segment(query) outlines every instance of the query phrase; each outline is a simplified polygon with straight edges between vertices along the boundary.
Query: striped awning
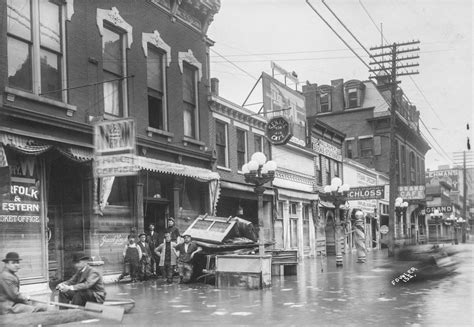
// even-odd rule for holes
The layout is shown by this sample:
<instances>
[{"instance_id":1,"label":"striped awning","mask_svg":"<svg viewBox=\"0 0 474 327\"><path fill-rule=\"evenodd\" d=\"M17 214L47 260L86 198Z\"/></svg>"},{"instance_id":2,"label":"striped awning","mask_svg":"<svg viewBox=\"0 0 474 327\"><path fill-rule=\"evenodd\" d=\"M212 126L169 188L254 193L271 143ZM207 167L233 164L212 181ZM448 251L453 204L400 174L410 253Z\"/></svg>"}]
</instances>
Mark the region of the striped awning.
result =
<instances>
[{"instance_id":1,"label":"striped awning","mask_svg":"<svg viewBox=\"0 0 474 327\"><path fill-rule=\"evenodd\" d=\"M146 157L138 156L137 159L137 163L141 169L156 172L181 176L194 178L199 180L206 181L219 180L220 178L219 174L208 169L197 167L180 164Z\"/></svg>"}]
</instances>

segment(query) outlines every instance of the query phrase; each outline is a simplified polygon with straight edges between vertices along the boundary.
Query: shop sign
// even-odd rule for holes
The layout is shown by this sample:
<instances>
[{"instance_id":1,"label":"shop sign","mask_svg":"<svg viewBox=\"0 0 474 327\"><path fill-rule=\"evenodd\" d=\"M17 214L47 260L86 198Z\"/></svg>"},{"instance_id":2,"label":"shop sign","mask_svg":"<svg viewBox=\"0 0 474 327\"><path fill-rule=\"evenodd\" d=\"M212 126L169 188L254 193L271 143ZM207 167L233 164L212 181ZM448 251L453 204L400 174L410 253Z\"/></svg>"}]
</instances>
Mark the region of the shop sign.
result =
<instances>
[{"instance_id":1,"label":"shop sign","mask_svg":"<svg viewBox=\"0 0 474 327\"><path fill-rule=\"evenodd\" d=\"M312 137L311 139L312 141L312 146L313 150L320 154L333 159L337 161L342 161L342 152L341 148L339 148L323 140Z\"/></svg>"},{"instance_id":2,"label":"shop sign","mask_svg":"<svg viewBox=\"0 0 474 327\"><path fill-rule=\"evenodd\" d=\"M95 132L94 143L95 150L94 163L94 175L96 178L124 176L134 175L138 174L139 168L136 162L135 149L135 124L133 119L123 119L119 120L111 120L99 122L94 125Z\"/></svg>"},{"instance_id":3,"label":"shop sign","mask_svg":"<svg viewBox=\"0 0 474 327\"><path fill-rule=\"evenodd\" d=\"M442 181L446 182L450 186L452 191L460 191L460 186L461 186L459 182L460 176L459 176L461 172L457 169L449 169L447 170L443 170L429 171L425 172L425 180L426 184L437 185Z\"/></svg>"},{"instance_id":4,"label":"shop sign","mask_svg":"<svg viewBox=\"0 0 474 327\"><path fill-rule=\"evenodd\" d=\"M389 231L389 229L387 225L382 225L380 228L380 233L385 234L387 234Z\"/></svg>"},{"instance_id":5,"label":"shop sign","mask_svg":"<svg viewBox=\"0 0 474 327\"><path fill-rule=\"evenodd\" d=\"M136 140L135 137L135 124L133 119L122 119L120 120L109 120L98 122L94 125L95 134L94 141L94 145L95 153L103 155L105 154L134 153Z\"/></svg>"},{"instance_id":6,"label":"shop sign","mask_svg":"<svg viewBox=\"0 0 474 327\"><path fill-rule=\"evenodd\" d=\"M454 212L454 210L453 206L433 206L431 207L426 207L425 210L425 214L433 214L435 210L437 210L441 213L447 213L449 214Z\"/></svg>"},{"instance_id":7,"label":"shop sign","mask_svg":"<svg viewBox=\"0 0 474 327\"><path fill-rule=\"evenodd\" d=\"M398 193L400 197L404 200L408 200L425 199L425 185L412 185L410 186L399 186L398 189Z\"/></svg>"},{"instance_id":8,"label":"shop sign","mask_svg":"<svg viewBox=\"0 0 474 327\"><path fill-rule=\"evenodd\" d=\"M380 186L374 186L358 187L350 188L348 194L347 199L350 200L356 200L377 199L383 199L384 197L384 186L382 185Z\"/></svg>"},{"instance_id":9,"label":"shop sign","mask_svg":"<svg viewBox=\"0 0 474 327\"><path fill-rule=\"evenodd\" d=\"M277 145L282 145L287 143L291 139L292 135L292 125L286 118L282 116L277 116L279 117L274 117L269 120L266 127L266 137L272 144Z\"/></svg>"}]
</instances>

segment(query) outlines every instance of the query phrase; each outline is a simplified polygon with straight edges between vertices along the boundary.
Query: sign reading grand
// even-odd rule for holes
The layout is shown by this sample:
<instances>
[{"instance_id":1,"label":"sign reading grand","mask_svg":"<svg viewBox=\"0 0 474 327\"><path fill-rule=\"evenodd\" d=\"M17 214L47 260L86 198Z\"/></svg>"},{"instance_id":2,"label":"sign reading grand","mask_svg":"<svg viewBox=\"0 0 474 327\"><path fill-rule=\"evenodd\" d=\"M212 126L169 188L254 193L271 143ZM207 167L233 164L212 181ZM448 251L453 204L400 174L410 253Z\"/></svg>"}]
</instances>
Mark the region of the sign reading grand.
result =
<instances>
[{"instance_id":1,"label":"sign reading grand","mask_svg":"<svg viewBox=\"0 0 474 327\"><path fill-rule=\"evenodd\" d=\"M382 185L378 186L356 187L350 188L347 198L349 200L356 200L377 199L383 199L384 197L384 187L385 186Z\"/></svg>"},{"instance_id":2,"label":"sign reading grand","mask_svg":"<svg viewBox=\"0 0 474 327\"><path fill-rule=\"evenodd\" d=\"M441 213L454 213L453 206L434 206L432 207L426 207L425 210L425 214L433 214L435 210L437 210Z\"/></svg>"},{"instance_id":3,"label":"sign reading grand","mask_svg":"<svg viewBox=\"0 0 474 327\"><path fill-rule=\"evenodd\" d=\"M398 192L399 196L405 200L425 199L425 185L413 185L409 186L399 186L398 188Z\"/></svg>"},{"instance_id":4,"label":"sign reading grand","mask_svg":"<svg viewBox=\"0 0 474 327\"><path fill-rule=\"evenodd\" d=\"M285 144L291 139L292 135L292 125L286 118L282 116L277 116L279 117L274 117L269 120L266 127L266 137L272 144L279 145Z\"/></svg>"},{"instance_id":5,"label":"sign reading grand","mask_svg":"<svg viewBox=\"0 0 474 327\"><path fill-rule=\"evenodd\" d=\"M94 173L95 177L99 178L117 176L123 176L136 175L140 169L136 163L137 159L135 155L135 124L133 119L122 119L120 120L110 120L99 122L95 124L94 144L95 148L94 165Z\"/></svg>"},{"instance_id":6,"label":"sign reading grand","mask_svg":"<svg viewBox=\"0 0 474 327\"><path fill-rule=\"evenodd\" d=\"M338 161L342 161L342 152L341 148L339 148L323 140L312 137L311 139L312 145L313 150L317 152L318 153L331 158Z\"/></svg>"}]
</instances>

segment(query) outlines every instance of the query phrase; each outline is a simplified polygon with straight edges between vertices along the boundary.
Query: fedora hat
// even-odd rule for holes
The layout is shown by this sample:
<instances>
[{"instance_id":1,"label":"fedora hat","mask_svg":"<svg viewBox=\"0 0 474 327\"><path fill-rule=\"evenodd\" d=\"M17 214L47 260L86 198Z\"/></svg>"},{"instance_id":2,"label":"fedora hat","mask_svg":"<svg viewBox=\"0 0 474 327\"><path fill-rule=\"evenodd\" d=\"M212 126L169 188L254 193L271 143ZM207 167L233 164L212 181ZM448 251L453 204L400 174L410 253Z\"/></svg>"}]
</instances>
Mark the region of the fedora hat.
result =
<instances>
[{"instance_id":1,"label":"fedora hat","mask_svg":"<svg viewBox=\"0 0 474 327\"><path fill-rule=\"evenodd\" d=\"M72 258L72 262L75 263L82 261L89 261L90 259L90 257L89 256L85 256L83 253L75 253Z\"/></svg>"},{"instance_id":2,"label":"fedora hat","mask_svg":"<svg viewBox=\"0 0 474 327\"><path fill-rule=\"evenodd\" d=\"M142 236L146 236L144 237L148 236L144 233L140 233L138 237L140 238Z\"/></svg>"},{"instance_id":3,"label":"fedora hat","mask_svg":"<svg viewBox=\"0 0 474 327\"><path fill-rule=\"evenodd\" d=\"M14 261L18 261L23 260L19 257L18 253L14 252L9 252L8 254L7 252L5 259L2 259L3 262Z\"/></svg>"}]
</instances>

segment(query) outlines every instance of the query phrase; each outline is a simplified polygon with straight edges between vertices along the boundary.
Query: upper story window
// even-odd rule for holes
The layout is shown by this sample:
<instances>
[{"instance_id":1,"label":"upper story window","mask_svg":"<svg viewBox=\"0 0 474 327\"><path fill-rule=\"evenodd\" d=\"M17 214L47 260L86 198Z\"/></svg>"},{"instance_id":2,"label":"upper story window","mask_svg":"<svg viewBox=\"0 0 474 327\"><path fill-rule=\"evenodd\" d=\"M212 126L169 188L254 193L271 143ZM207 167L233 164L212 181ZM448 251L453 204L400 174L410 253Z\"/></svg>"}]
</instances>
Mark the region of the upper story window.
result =
<instances>
[{"instance_id":1,"label":"upper story window","mask_svg":"<svg viewBox=\"0 0 474 327\"><path fill-rule=\"evenodd\" d=\"M153 46L148 45L147 68L148 103L148 109L149 127L155 128L161 130L167 130L167 126L166 93L166 87L164 54Z\"/></svg>"},{"instance_id":2,"label":"upper story window","mask_svg":"<svg viewBox=\"0 0 474 327\"><path fill-rule=\"evenodd\" d=\"M124 21L115 7L110 10L97 9L97 25L102 38L102 57L104 109L105 114L114 117L128 117L128 105L127 82L126 78L127 70L126 49L131 47L132 41L132 27Z\"/></svg>"},{"instance_id":3,"label":"upper story window","mask_svg":"<svg viewBox=\"0 0 474 327\"><path fill-rule=\"evenodd\" d=\"M336 161L332 162L334 163L334 177L340 177L340 166L338 162Z\"/></svg>"},{"instance_id":4,"label":"upper story window","mask_svg":"<svg viewBox=\"0 0 474 327\"><path fill-rule=\"evenodd\" d=\"M170 55L171 50L170 46L163 41L158 31L155 30L153 33L142 33L142 47L146 57L147 71L147 84L148 90L147 94L148 100L148 111L149 127L161 130L168 131L167 89L167 80L166 67L169 66L171 60Z\"/></svg>"},{"instance_id":5,"label":"upper story window","mask_svg":"<svg viewBox=\"0 0 474 327\"><path fill-rule=\"evenodd\" d=\"M401 179L402 185L406 185L407 181L406 161L406 153L405 146L403 145L401 145L400 150L401 154L400 158L401 156Z\"/></svg>"},{"instance_id":6,"label":"upper story window","mask_svg":"<svg viewBox=\"0 0 474 327\"><path fill-rule=\"evenodd\" d=\"M373 156L373 138L371 137L369 138L365 138L359 139L359 151L360 157L369 157Z\"/></svg>"},{"instance_id":7,"label":"upper story window","mask_svg":"<svg viewBox=\"0 0 474 327\"><path fill-rule=\"evenodd\" d=\"M414 152L410 152L409 156L410 174L410 181L411 185L415 185L416 183L416 165Z\"/></svg>"},{"instance_id":8,"label":"upper story window","mask_svg":"<svg viewBox=\"0 0 474 327\"><path fill-rule=\"evenodd\" d=\"M326 185L330 185L331 183L331 160L329 158L325 157L325 165L326 171L325 169L326 175Z\"/></svg>"},{"instance_id":9,"label":"upper story window","mask_svg":"<svg viewBox=\"0 0 474 327\"><path fill-rule=\"evenodd\" d=\"M364 95L365 89L365 84L358 80L351 80L344 83L344 96L345 108L354 108L361 107L363 102Z\"/></svg>"},{"instance_id":10,"label":"upper story window","mask_svg":"<svg viewBox=\"0 0 474 327\"><path fill-rule=\"evenodd\" d=\"M53 1L41 0L7 0L7 45L8 67L8 86L60 101L66 101L66 92L61 90L66 88L64 53L64 5Z\"/></svg>"},{"instance_id":11,"label":"upper story window","mask_svg":"<svg viewBox=\"0 0 474 327\"><path fill-rule=\"evenodd\" d=\"M319 96L320 112L329 112L332 110L331 105L331 87L329 86L321 86L319 89Z\"/></svg>"},{"instance_id":12,"label":"upper story window","mask_svg":"<svg viewBox=\"0 0 474 327\"><path fill-rule=\"evenodd\" d=\"M242 166L246 163L247 159L247 134L245 130L240 129L236 129L237 145L237 167L239 171L241 170Z\"/></svg>"},{"instance_id":13,"label":"upper story window","mask_svg":"<svg viewBox=\"0 0 474 327\"><path fill-rule=\"evenodd\" d=\"M228 167L228 125L225 123L217 120L215 121L216 129L216 145L217 161L217 165L221 167Z\"/></svg>"},{"instance_id":14,"label":"upper story window","mask_svg":"<svg viewBox=\"0 0 474 327\"><path fill-rule=\"evenodd\" d=\"M320 155L318 155L316 159L316 165L317 183L318 185L322 185L323 184L322 177L322 156Z\"/></svg>"},{"instance_id":15,"label":"upper story window","mask_svg":"<svg viewBox=\"0 0 474 327\"><path fill-rule=\"evenodd\" d=\"M296 202L290 202L289 209L290 218L292 215L293 217L297 215L297 213L298 203Z\"/></svg>"},{"instance_id":16,"label":"upper story window","mask_svg":"<svg viewBox=\"0 0 474 327\"><path fill-rule=\"evenodd\" d=\"M199 106L198 87L198 83L201 79L202 75L202 65L194 56L191 50L187 52L178 52L178 63L182 72L183 92L183 110L184 136L199 140Z\"/></svg>"},{"instance_id":17,"label":"upper story window","mask_svg":"<svg viewBox=\"0 0 474 327\"><path fill-rule=\"evenodd\" d=\"M256 134L254 134L254 152L264 152L263 136Z\"/></svg>"},{"instance_id":18,"label":"upper story window","mask_svg":"<svg viewBox=\"0 0 474 327\"><path fill-rule=\"evenodd\" d=\"M345 146L346 153L346 157L349 158L354 158L354 147L353 149L354 144L354 140L346 140L345 142L346 148Z\"/></svg>"}]
</instances>

